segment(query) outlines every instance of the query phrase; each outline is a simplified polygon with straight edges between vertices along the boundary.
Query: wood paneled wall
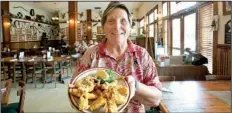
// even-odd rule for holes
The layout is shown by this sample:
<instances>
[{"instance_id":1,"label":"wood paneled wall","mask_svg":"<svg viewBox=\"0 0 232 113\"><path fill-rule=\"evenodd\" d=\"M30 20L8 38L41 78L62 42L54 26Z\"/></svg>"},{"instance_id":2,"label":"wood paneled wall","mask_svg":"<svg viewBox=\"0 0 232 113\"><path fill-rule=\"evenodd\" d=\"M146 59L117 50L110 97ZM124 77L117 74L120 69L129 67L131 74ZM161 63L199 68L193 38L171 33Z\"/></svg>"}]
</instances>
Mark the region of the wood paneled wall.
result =
<instances>
[{"instance_id":1,"label":"wood paneled wall","mask_svg":"<svg viewBox=\"0 0 232 113\"><path fill-rule=\"evenodd\" d=\"M217 63L216 70L216 74L219 75L231 75L231 45L227 45L223 44L224 45L218 45L217 48L217 56L216 65Z\"/></svg>"},{"instance_id":2,"label":"wood paneled wall","mask_svg":"<svg viewBox=\"0 0 232 113\"><path fill-rule=\"evenodd\" d=\"M11 42L10 47L11 45L11 50L19 50L21 48L25 49L29 49L34 47L34 45L37 45L37 47L40 47L40 41L28 41L26 42ZM48 40L48 46L53 47L57 49L60 49L61 45L60 44L60 40Z\"/></svg>"}]
</instances>

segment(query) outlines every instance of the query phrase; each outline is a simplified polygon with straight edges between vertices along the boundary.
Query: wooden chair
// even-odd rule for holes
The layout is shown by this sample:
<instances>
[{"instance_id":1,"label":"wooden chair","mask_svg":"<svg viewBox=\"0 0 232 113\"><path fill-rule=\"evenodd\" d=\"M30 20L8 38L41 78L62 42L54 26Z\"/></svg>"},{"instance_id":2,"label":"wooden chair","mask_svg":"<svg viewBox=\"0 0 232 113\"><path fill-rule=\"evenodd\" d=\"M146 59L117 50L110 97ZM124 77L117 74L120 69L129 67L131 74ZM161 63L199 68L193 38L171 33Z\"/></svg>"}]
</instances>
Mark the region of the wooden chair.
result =
<instances>
[{"instance_id":1,"label":"wooden chair","mask_svg":"<svg viewBox=\"0 0 232 113\"><path fill-rule=\"evenodd\" d=\"M23 110L24 106L25 94L25 82L20 81L19 84L20 88L17 93L18 96L20 96L19 104L18 113L22 113L25 111Z\"/></svg>"},{"instance_id":2,"label":"wooden chair","mask_svg":"<svg viewBox=\"0 0 232 113\"><path fill-rule=\"evenodd\" d=\"M36 80L38 77L39 79L38 75L42 75L43 74L42 63L43 62L39 62L34 61L30 62L26 62L25 64L27 77L26 75L26 82L27 84L27 80L30 78L32 78L34 85L35 83L35 89L37 87ZM33 76L29 77L27 76L31 74L31 75ZM44 87L44 84L43 85Z\"/></svg>"},{"instance_id":3,"label":"wooden chair","mask_svg":"<svg viewBox=\"0 0 232 113\"><path fill-rule=\"evenodd\" d=\"M8 73L8 68L2 61L1 64L1 81L4 81L9 78Z\"/></svg>"},{"instance_id":4,"label":"wooden chair","mask_svg":"<svg viewBox=\"0 0 232 113\"><path fill-rule=\"evenodd\" d=\"M1 110L2 113L24 113L24 108L23 110L24 106L25 94L25 82L21 81L20 80L19 85L20 87L18 91L17 92L17 96L20 96L19 101L18 103L9 103L11 104L0 106L2 107Z\"/></svg>"},{"instance_id":5,"label":"wooden chair","mask_svg":"<svg viewBox=\"0 0 232 113\"><path fill-rule=\"evenodd\" d=\"M209 81L220 81L218 80L223 81L228 81L226 80L230 81L231 80L231 76L225 75L205 75L206 80Z\"/></svg>"},{"instance_id":6,"label":"wooden chair","mask_svg":"<svg viewBox=\"0 0 232 113\"><path fill-rule=\"evenodd\" d=\"M64 62L62 64L63 74L64 72L64 70L67 69L66 73L67 71L67 78L68 76L69 70L68 72L69 68L72 74L72 63L71 59L69 59Z\"/></svg>"},{"instance_id":7,"label":"wooden chair","mask_svg":"<svg viewBox=\"0 0 232 113\"><path fill-rule=\"evenodd\" d=\"M55 89L56 87L56 82L57 76L58 78L60 74L62 74L61 68L61 64L53 61L45 61L44 63L45 71L45 75L44 79L45 77L44 84L46 82L46 78L47 74L51 74L52 81L54 78L55 82Z\"/></svg>"},{"instance_id":8,"label":"wooden chair","mask_svg":"<svg viewBox=\"0 0 232 113\"><path fill-rule=\"evenodd\" d=\"M6 81L4 89L5 88L6 88L2 96L3 97L1 101L2 106L3 105L7 105L8 103L9 98L10 94L11 86L12 80L10 79Z\"/></svg>"}]
</instances>

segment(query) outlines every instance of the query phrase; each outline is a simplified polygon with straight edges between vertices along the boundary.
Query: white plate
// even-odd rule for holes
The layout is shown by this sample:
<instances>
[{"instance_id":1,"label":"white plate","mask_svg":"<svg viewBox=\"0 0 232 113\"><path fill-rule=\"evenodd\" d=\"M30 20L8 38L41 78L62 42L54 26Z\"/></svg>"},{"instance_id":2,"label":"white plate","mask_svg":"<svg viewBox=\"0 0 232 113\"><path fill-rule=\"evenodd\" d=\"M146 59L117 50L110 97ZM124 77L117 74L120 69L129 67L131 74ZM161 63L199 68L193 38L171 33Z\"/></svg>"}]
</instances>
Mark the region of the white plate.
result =
<instances>
[{"instance_id":1,"label":"white plate","mask_svg":"<svg viewBox=\"0 0 232 113\"><path fill-rule=\"evenodd\" d=\"M96 73L98 69L99 70L109 70L106 68L94 68L84 71L74 78L73 81L69 82L74 85L75 85L76 82L85 78L90 75L92 75ZM131 94L130 90L129 89L128 83L123 79L122 80L118 80L118 85L123 85L127 87L128 88L128 92L129 92L126 97L126 99L127 99L125 103L123 104L118 105L118 112L122 112L127 106L130 100L129 98ZM79 98L74 96L69 93L69 91L68 92L69 100L73 108L77 110L77 111L81 111L78 108L78 100ZM104 111L103 107L102 106L100 109L93 111L93 113L105 112ZM112 72L116 73L116 75L115 79L116 79L121 76L122 75L120 75L114 71L112 69ZM91 113L91 111L85 110L84 110L80 112ZM69 88L67 89L69 90Z\"/></svg>"}]
</instances>

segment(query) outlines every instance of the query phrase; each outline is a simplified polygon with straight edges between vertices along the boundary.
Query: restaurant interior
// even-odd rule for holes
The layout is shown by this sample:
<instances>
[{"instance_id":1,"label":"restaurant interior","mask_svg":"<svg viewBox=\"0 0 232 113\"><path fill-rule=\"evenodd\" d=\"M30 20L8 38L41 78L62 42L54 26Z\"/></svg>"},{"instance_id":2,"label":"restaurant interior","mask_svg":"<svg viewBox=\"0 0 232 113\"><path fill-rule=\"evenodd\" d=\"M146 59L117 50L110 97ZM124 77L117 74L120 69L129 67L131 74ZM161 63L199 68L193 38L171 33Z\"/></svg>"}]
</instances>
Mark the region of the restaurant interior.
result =
<instances>
[{"instance_id":1,"label":"restaurant interior","mask_svg":"<svg viewBox=\"0 0 232 113\"><path fill-rule=\"evenodd\" d=\"M76 67L77 63L81 58L87 49L99 44L105 37L101 23L103 13L109 2L102 2L66 1L60 2L26 1L22 2L6 1L1 1L1 19L2 17L1 31L1 108L6 109L7 113L40 112L76 112L79 110L70 102L68 86ZM154 61L159 78L163 86L162 91L162 99L158 107L149 106L145 105L146 113L155 113L156 110L161 113L174 112L231 112L231 89L230 91L231 72L231 2L198 2L165 1L147 2L137 2L120 2L126 5L131 12L132 18L132 24L129 39L134 43L146 49Z\"/></svg>"}]
</instances>

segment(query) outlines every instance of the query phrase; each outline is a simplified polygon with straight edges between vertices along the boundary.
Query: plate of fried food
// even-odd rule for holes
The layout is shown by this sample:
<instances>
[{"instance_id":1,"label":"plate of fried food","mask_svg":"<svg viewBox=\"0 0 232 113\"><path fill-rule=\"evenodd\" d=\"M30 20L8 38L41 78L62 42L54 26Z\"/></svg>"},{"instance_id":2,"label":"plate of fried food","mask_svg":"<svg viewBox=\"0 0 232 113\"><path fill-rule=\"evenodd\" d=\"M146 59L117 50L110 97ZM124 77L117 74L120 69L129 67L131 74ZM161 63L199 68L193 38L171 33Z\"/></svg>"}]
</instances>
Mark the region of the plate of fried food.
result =
<instances>
[{"instance_id":1,"label":"plate of fried food","mask_svg":"<svg viewBox=\"0 0 232 113\"><path fill-rule=\"evenodd\" d=\"M74 78L70 83L68 89L68 94L70 102L73 108L79 111L87 113L95 113L104 112L111 113L122 112L127 106L130 100L130 92L128 84L124 78L124 77L120 75L116 72L110 69L104 68L94 68L84 71Z\"/></svg>"}]
</instances>

